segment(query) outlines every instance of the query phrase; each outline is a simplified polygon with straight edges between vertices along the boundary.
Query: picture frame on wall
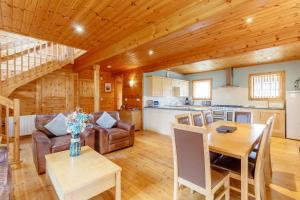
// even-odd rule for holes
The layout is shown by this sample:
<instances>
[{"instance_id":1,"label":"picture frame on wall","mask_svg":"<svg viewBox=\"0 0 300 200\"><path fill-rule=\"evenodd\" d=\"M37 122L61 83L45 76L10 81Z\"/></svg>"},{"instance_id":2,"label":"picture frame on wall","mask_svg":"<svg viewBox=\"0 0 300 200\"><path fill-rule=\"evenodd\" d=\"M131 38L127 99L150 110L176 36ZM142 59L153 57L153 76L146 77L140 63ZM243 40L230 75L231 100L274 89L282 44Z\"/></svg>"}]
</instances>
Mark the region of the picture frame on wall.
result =
<instances>
[{"instance_id":1,"label":"picture frame on wall","mask_svg":"<svg viewBox=\"0 0 300 200\"><path fill-rule=\"evenodd\" d=\"M105 87L105 92L111 92L112 91L112 87L111 83L105 83L104 89Z\"/></svg>"}]
</instances>

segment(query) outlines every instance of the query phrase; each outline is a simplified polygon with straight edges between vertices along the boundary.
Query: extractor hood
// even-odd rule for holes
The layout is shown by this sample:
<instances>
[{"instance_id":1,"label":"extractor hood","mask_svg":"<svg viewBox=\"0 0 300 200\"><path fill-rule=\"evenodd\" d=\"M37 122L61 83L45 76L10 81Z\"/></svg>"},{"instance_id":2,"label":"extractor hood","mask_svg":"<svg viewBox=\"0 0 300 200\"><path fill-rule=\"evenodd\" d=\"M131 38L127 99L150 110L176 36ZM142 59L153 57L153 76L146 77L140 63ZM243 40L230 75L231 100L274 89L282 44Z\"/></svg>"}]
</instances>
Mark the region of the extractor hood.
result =
<instances>
[{"instance_id":1,"label":"extractor hood","mask_svg":"<svg viewBox=\"0 0 300 200\"><path fill-rule=\"evenodd\" d=\"M233 85L233 78L234 72L233 74L233 69L234 68L230 67L225 69L226 79L226 84L220 87L238 87L240 86Z\"/></svg>"}]
</instances>

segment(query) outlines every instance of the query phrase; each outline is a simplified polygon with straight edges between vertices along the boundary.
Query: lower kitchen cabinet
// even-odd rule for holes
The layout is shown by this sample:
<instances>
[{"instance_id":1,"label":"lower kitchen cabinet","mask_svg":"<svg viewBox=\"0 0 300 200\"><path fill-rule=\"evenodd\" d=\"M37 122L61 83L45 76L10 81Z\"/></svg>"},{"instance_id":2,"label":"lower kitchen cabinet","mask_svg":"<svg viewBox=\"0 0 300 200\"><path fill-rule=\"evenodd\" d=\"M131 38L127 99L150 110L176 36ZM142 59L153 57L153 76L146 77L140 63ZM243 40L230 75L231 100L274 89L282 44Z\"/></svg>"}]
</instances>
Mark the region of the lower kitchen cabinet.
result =
<instances>
[{"instance_id":1,"label":"lower kitchen cabinet","mask_svg":"<svg viewBox=\"0 0 300 200\"><path fill-rule=\"evenodd\" d=\"M123 110L119 112L120 114L120 119L124 121L128 121L134 124L135 125L135 129L136 131L138 130L142 130L142 121L141 110Z\"/></svg>"},{"instance_id":2,"label":"lower kitchen cabinet","mask_svg":"<svg viewBox=\"0 0 300 200\"><path fill-rule=\"evenodd\" d=\"M258 109L253 111L253 123L266 123L266 122L270 116L271 117L274 113L276 115L274 124L272 136L275 137L285 138L285 110L263 110L265 109L259 110Z\"/></svg>"}]
</instances>

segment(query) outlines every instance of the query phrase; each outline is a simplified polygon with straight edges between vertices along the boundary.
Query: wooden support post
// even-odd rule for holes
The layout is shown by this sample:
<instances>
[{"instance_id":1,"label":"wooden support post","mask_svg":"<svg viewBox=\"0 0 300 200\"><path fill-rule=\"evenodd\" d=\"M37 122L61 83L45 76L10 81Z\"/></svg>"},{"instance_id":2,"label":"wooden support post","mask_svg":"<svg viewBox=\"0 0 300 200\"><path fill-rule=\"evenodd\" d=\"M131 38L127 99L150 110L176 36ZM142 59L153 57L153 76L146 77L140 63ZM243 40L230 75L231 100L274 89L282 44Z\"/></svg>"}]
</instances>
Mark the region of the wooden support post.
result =
<instances>
[{"instance_id":1,"label":"wooden support post","mask_svg":"<svg viewBox=\"0 0 300 200\"><path fill-rule=\"evenodd\" d=\"M9 105L6 105L5 110L5 114L6 112L5 117L5 135L7 147L8 151L9 149Z\"/></svg>"},{"instance_id":2,"label":"wooden support post","mask_svg":"<svg viewBox=\"0 0 300 200\"><path fill-rule=\"evenodd\" d=\"M2 48L0 43L0 83L2 80ZM0 85L1 87L1 83ZM1 115L1 111L0 113Z\"/></svg>"},{"instance_id":3,"label":"wooden support post","mask_svg":"<svg viewBox=\"0 0 300 200\"><path fill-rule=\"evenodd\" d=\"M100 66L98 65L94 65L94 112L99 112L100 110L100 89L99 85L100 81L99 78L100 80Z\"/></svg>"},{"instance_id":4,"label":"wooden support post","mask_svg":"<svg viewBox=\"0 0 300 200\"><path fill-rule=\"evenodd\" d=\"M9 71L10 73L9 67L9 63L7 58L6 65L6 79L10 78L9 77ZM9 49L7 45L6 47L6 56L10 55L9 54Z\"/></svg>"},{"instance_id":5,"label":"wooden support post","mask_svg":"<svg viewBox=\"0 0 300 200\"><path fill-rule=\"evenodd\" d=\"M14 124L14 143L13 158L13 162L15 163L19 163L20 161L20 103L19 99L14 99L13 102L13 108L14 114L13 118Z\"/></svg>"}]
</instances>

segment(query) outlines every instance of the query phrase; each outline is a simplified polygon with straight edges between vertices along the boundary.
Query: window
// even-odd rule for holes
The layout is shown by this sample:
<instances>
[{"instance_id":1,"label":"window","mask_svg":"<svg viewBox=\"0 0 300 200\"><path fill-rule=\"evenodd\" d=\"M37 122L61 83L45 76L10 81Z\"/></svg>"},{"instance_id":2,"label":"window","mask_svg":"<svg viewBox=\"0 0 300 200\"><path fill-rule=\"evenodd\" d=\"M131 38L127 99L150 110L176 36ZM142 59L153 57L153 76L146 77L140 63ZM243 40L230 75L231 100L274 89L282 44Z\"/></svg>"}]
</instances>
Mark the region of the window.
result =
<instances>
[{"instance_id":1,"label":"window","mask_svg":"<svg viewBox=\"0 0 300 200\"><path fill-rule=\"evenodd\" d=\"M212 99L212 79L203 79L201 80L195 80L192 82L193 92L193 99L200 100L208 100Z\"/></svg>"},{"instance_id":2,"label":"window","mask_svg":"<svg viewBox=\"0 0 300 200\"><path fill-rule=\"evenodd\" d=\"M279 100L283 98L284 94L284 72L273 72L269 73L253 74L249 75L249 99L254 100Z\"/></svg>"}]
</instances>

